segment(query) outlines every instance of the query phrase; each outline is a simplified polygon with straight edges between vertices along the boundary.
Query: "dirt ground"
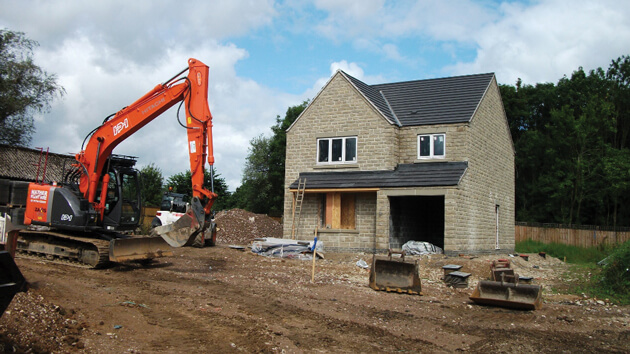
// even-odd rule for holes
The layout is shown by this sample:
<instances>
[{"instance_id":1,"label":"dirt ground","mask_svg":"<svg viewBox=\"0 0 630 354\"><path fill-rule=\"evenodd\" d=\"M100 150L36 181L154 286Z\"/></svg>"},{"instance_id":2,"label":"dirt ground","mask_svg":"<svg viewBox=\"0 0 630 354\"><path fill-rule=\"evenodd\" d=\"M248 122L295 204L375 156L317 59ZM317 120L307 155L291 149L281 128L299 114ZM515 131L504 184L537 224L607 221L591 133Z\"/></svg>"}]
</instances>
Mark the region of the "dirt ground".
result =
<instances>
[{"instance_id":1,"label":"dirt ground","mask_svg":"<svg viewBox=\"0 0 630 354\"><path fill-rule=\"evenodd\" d=\"M0 350L6 352L172 353L191 352L426 352L568 352L620 353L630 351L630 307L613 305L604 300L565 294L566 285L579 280L561 260L531 254L528 260L507 255L518 274L534 277L534 282L543 286L544 305L540 311L521 311L476 305L468 299L478 281L489 276L489 263L498 256L470 258L438 255L410 257L420 261L423 296L378 292L368 287L369 269L358 267L357 260L371 261L372 254L324 253L325 258L317 260L312 283L312 261L264 257L245 249L235 249L229 245L245 245L262 232L277 237L279 228L263 216L238 211L216 216L219 230L217 247L175 249L174 256L162 258L150 264L117 264L105 269L92 270L17 257L16 261L29 283L29 290L16 296L0 321ZM447 264L463 265L462 271L471 273L468 288L451 288L444 283L442 266Z\"/></svg>"}]
</instances>

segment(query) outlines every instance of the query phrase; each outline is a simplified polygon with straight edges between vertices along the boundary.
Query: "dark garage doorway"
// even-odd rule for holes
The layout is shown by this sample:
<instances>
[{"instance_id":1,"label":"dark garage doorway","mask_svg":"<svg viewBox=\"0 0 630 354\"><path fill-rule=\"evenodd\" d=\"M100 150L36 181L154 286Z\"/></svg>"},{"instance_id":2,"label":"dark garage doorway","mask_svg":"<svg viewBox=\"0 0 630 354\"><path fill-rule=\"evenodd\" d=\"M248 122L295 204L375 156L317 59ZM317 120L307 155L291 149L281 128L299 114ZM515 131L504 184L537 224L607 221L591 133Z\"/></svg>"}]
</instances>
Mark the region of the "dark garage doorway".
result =
<instances>
[{"instance_id":1,"label":"dark garage doorway","mask_svg":"<svg viewBox=\"0 0 630 354\"><path fill-rule=\"evenodd\" d=\"M390 248L399 249L408 241L425 241L444 249L444 195L438 196L411 196L389 197L390 205Z\"/></svg>"}]
</instances>

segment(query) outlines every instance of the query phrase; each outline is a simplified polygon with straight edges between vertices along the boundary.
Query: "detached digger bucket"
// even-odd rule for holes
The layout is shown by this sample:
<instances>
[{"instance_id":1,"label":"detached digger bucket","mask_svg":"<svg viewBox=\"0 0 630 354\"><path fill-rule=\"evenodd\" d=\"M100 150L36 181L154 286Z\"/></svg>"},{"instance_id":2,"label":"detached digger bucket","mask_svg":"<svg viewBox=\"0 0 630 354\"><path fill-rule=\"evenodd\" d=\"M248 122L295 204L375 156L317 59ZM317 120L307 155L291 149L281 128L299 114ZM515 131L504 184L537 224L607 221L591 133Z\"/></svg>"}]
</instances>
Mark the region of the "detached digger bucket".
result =
<instances>
[{"instance_id":1,"label":"detached digger bucket","mask_svg":"<svg viewBox=\"0 0 630 354\"><path fill-rule=\"evenodd\" d=\"M404 260L405 252L394 252L390 250L387 257L382 257L374 256L370 270L369 285L372 289L384 291L421 295L421 282L419 276L419 269L418 262L407 262ZM392 253L399 253L401 256L397 259L392 258Z\"/></svg>"},{"instance_id":2,"label":"detached digger bucket","mask_svg":"<svg viewBox=\"0 0 630 354\"><path fill-rule=\"evenodd\" d=\"M521 284L497 281L480 281L470 298L474 302L483 305L496 306L524 310L534 310L542 308L542 288L538 285Z\"/></svg>"},{"instance_id":3,"label":"detached digger bucket","mask_svg":"<svg viewBox=\"0 0 630 354\"><path fill-rule=\"evenodd\" d=\"M25 291L26 280L15 263L8 251L0 251L0 318L11 302L14 296L18 292Z\"/></svg>"}]
</instances>

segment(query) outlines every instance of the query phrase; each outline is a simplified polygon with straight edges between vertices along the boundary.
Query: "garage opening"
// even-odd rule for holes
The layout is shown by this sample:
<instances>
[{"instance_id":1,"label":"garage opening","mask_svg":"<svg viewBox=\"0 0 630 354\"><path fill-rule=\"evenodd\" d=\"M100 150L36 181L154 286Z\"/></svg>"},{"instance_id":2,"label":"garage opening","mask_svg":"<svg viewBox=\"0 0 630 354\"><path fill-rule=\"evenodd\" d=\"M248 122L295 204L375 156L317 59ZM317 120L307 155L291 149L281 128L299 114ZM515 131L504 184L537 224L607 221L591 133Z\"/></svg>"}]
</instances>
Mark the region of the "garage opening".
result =
<instances>
[{"instance_id":1,"label":"garage opening","mask_svg":"<svg viewBox=\"0 0 630 354\"><path fill-rule=\"evenodd\" d=\"M425 241L444 249L444 196L404 196L402 197L389 197L390 205L390 248L399 249L408 241Z\"/></svg>"}]
</instances>

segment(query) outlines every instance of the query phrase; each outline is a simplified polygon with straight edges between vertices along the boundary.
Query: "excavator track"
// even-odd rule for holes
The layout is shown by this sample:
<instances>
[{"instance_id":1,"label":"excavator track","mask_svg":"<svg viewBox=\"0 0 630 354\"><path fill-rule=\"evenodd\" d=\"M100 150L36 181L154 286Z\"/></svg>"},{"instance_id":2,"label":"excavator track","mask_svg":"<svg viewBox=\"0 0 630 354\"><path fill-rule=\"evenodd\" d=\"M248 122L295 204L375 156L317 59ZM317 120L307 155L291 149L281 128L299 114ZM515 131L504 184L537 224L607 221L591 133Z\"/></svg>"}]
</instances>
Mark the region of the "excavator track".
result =
<instances>
[{"instance_id":1,"label":"excavator track","mask_svg":"<svg viewBox=\"0 0 630 354\"><path fill-rule=\"evenodd\" d=\"M17 249L17 255L21 258L28 258L40 260L52 263L62 264L85 268L100 268L110 263L109 250L111 241L89 237L80 237L49 231L22 230L19 234Z\"/></svg>"}]
</instances>

